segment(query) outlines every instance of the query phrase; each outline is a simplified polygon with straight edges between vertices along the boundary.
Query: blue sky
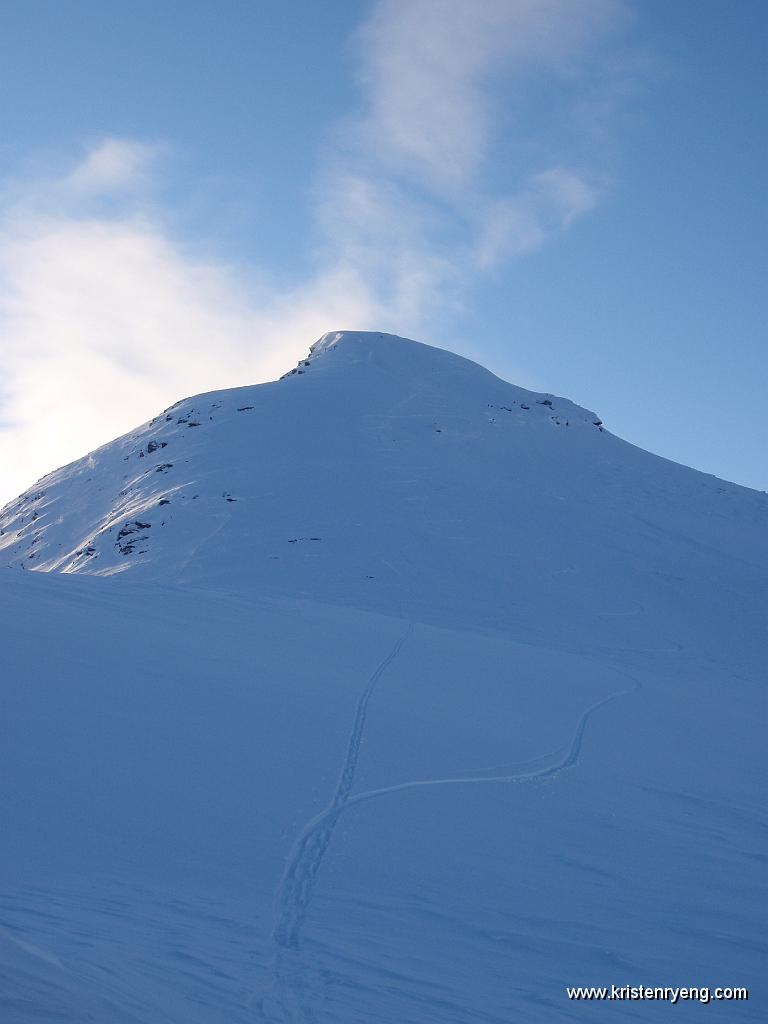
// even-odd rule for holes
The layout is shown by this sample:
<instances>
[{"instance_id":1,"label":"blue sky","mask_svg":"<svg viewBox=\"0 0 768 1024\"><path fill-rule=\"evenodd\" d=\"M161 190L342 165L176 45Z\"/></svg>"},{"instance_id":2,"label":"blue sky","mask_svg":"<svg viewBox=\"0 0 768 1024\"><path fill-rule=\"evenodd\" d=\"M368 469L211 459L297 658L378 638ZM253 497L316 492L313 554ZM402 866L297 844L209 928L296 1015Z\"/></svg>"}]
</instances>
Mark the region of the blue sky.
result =
<instances>
[{"instance_id":1,"label":"blue sky","mask_svg":"<svg viewBox=\"0 0 768 1024\"><path fill-rule=\"evenodd\" d=\"M765 387L766 82L767 6L760 2L585 0L379 0L373 3L134 2L30 0L3 4L0 158L0 501L11 497L43 473L128 429L185 394L272 378L297 360L319 333L340 327L387 330L454 349L521 385L562 394L598 412L612 431L659 454L760 489L768 487Z\"/></svg>"}]
</instances>

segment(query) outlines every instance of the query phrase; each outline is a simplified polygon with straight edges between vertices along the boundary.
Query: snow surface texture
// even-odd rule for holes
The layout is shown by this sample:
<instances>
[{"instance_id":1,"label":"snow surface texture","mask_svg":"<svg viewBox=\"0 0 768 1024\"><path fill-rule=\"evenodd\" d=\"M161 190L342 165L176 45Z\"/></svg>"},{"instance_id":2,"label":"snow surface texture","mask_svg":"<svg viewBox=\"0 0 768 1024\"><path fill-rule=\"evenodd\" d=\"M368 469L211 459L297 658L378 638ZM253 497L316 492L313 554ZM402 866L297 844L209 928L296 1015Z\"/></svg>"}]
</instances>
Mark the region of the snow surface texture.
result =
<instances>
[{"instance_id":1,"label":"snow surface texture","mask_svg":"<svg viewBox=\"0 0 768 1024\"><path fill-rule=\"evenodd\" d=\"M592 413L556 396L525 392L455 355L388 335L341 332L324 336L282 381L186 399L131 434L44 478L0 513L0 618L3 628L3 832L0 841L0 1020L228 1024L242 1022L533 1022L625 1020L765 1020L765 703L768 499L760 494L668 462L613 437ZM573 1003L566 985L747 985L748 1003Z\"/></svg>"}]
</instances>

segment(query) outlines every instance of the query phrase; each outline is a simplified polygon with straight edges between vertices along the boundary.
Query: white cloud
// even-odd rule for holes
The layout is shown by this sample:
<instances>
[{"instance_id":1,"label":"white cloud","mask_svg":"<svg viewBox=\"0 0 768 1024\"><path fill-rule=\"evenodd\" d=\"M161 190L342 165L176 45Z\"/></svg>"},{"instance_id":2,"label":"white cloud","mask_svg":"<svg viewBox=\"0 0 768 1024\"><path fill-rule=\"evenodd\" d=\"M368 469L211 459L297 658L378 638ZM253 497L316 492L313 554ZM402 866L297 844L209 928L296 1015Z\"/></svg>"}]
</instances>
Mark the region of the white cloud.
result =
<instances>
[{"instance_id":1,"label":"white cloud","mask_svg":"<svg viewBox=\"0 0 768 1024\"><path fill-rule=\"evenodd\" d=\"M435 305L449 302L448 284L458 287L461 271L452 252L435 243L435 234L440 228L440 217L429 203L413 199L393 181L365 170L339 166L334 172L327 175L316 205L316 216L321 241L320 246L327 265L341 267L365 281L376 299L375 303L397 334L423 335Z\"/></svg>"},{"instance_id":2,"label":"white cloud","mask_svg":"<svg viewBox=\"0 0 768 1024\"><path fill-rule=\"evenodd\" d=\"M561 135L585 134L583 111L586 101L596 103L603 60L608 92L616 76L616 60L606 45L631 19L625 0L504 0L380 0L358 35L361 86L365 103L358 118L343 123L326 175L320 210L324 242L376 284L376 293L404 313L408 321L429 323L433 312L455 301L461 286L502 261L531 252L568 228L598 203L608 177L580 153L569 154L569 142L550 131L545 138L520 126L536 119L536 107L525 99L539 78L558 78L567 86ZM517 141L510 161L510 145L500 145L511 136Z\"/></svg>"},{"instance_id":3,"label":"white cloud","mask_svg":"<svg viewBox=\"0 0 768 1024\"><path fill-rule=\"evenodd\" d=\"M359 130L369 153L382 163L389 163L436 186L464 186L479 173L493 143L495 107L490 83L495 75L518 76L540 72L555 73L574 79L581 59L593 52L605 35L627 23L628 11L622 0L482 0L474 4L461 0L380 0L360 35L364 50L362 78L370 104Z\"/></svg>"},{"instance_id":4,"label":"white cloud","mask_svg":"<svg viewBox=\"0 0 768 1024\"><path fill-rule=\"evenodd\" d=\"M576 218L590 211L599 200L599 188L574 170L554 167L533 175L518 194L489 202L477 217L477 232L474 252L476 265L481 269L490 268L506 258L517 257L540 247L559 232L568 228Z\"/></svg>"},{"instance_id":5,"label":"white cloud","mask_svg":"<svg viewBox=\"0 0 768 1024\"><path fill-rule=\"evenodd\" d=\"M89 151L86 157L62 183L64 187L83 194L112 193L119 190L140 188L150 182L153 165L167 148L157 144L153 145L125 139L107 138Z\"/></svg>"},{"instance_id":6,"label":"white cloud","mask_svg":"<svg viewBox=\"0 0 768 1024\"><path fill-rule=\"evenodd\" d=\"M578 217L590 211L597 204L600 193L597 186L589 182L575 170L557 167L553 167L541 172L534 176L532 183L539 192L550 200L559 211L561 227L567 227Z\"/></svg>"}]
</instances>

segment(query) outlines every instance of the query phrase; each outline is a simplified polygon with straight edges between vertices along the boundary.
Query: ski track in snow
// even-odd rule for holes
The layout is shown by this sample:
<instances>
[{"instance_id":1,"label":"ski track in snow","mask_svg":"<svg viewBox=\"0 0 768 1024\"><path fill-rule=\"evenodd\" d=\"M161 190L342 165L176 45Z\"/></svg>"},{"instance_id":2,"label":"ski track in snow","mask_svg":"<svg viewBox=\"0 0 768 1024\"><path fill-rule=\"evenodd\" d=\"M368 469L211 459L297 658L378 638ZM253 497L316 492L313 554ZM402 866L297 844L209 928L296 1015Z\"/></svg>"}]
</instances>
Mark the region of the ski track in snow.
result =
<instances>
[{"instance_id":1,"label":"ski track in snow","mask_svg":"<svg viewBox=\"0 0 768 1024\"><path fill-rule=\"evenodd\" d=\"M305 826L290 855L278 894L278 916L272 939L277 947L292 950L298 950L301 926L312 897L315 879L330 841L340 812L349 800L358 762L369 702L381 677L400 652L413 628L410 624L387 656L378 666L371 676L358 702L345 758L334 795L328 807Z\"/></svg>"},{"instance_id":2,"label":"ski track in snow","mask_svg":"<svg viewBox=\"0 0 768 1024\"><path fill-rule=\"evenodd\" d=\"M358 702L344 762L335 793L329 806L305 825L289 856L276 899L277 913L271 940L274 948L273 971L273 993L282 1021L307 1022L315 1018L302 999L303 983L300 956L301 930L312 899L316 879L340 816L351 807L385 796L423 787L488 784L520 784L551 779L575 766L579 760L588 723L598 710L622 696L626 696L641 690L642 684L636 677L629 676L633 684L630 688L613 693L591 704L580 716L568 749L556 760L532 771L519 771L505 774L467 775L446 778L415 780L370 790L351 796L370 700L382 676L398 655L413 629L412 623L372 674ZM556 752L544 757L558 757Z\"/></svg>"},{"instance_id":3,"label":"ski track in snow","mask_svg":"<svg viewBox=\"0 0 768 1024\"><path fill-rule=\"evenodd\" d=\"M311 1020L302 1006L299 991L301 978L290 956L298 954L302 926L313 895L315 881L341 812L348 802L359 758L369 702L381 677L398 655L413 628L410 623L406 630L370 677L358 701L345 757L337 786L330 805L304 827L290 854L277 895L277 918L272 937L274 949L273 989L282 1020Z\"/></svg>"},{"instance_id":4,"label":"ski track in snow","mask_svg":"<svg viewBox=\"0 0 768 1024\"><path fill-rule=\"evenodd\" d=\"M343 809L383 796L415 788L430 786L485 784L492 783L524 783L552 778L573 767L578 763L582 748L584 734L589 720L598 709L620 697L636 692L642 686L637 679L633 687L607 696L589 707L583 714L578 723L571 743L566 753L557 761L534 771L480 776L461 776L437 779L415 780L364 792L349 799ZM335 812L330 810L314 820L317 828L324 816L329 816ZM337 818L341 812L340 808L336 813Z\"/></svg>"}]
</instances>

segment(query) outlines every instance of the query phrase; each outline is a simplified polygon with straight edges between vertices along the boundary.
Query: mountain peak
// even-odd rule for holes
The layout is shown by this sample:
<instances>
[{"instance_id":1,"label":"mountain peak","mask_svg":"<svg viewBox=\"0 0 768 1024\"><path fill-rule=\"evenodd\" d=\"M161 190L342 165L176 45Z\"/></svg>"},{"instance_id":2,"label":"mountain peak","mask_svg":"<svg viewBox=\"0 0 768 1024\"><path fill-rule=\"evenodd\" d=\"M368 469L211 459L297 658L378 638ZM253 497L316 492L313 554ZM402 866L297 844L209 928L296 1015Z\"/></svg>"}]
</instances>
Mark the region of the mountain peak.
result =
<instances>
[{"instance_id":1,"label":"mountain peak","mask_svg":"<svg viewBox=\"0 0 768 1024\"><path fill-rule=\"evenodd\" d=\"M401 378L431 376L438 376L445 384L452 376L457 382L462 376L465 384L468 374L489 379L495 377L491 372L471 360L449 351L407 338L383 332L339 330L327 332L310 346L308 355L283 377L302 375L312 367L322 368L324 372L366 367L385 372Z\"/></svg>"},{"instance_id":2,"label":"mountain peak","mask_svg":"<svg viewBox=\"0 0 768 1024\"><path fill-rule=\"evenodd\" d=\"M544 607L571 622L573 601L602 607L606 599L597 553L614 537L630 538L616 579L626 591L632 578L642 605L649 571L667 572L681 534L700 545L754 554L755 519L765 520L758 497L640 451L606 432L597 416L565 399L519 388L459 355L383 332L326 332L282 381L199 395L178 402L147 423L42 480L0 512L0 556L5 563L32 570L105 575L133 571L168 582L232 589L259 587L260 593L308 597L400 614L429 615L435 589L462 623L510 622ZM638 507L646 519L659 518L649 538L638 534ZM724 502L734 506L718 533Z\"/></svg>"},{"instance_id":3,"label":"mountain peak","mask_svg":"<svg viewBox=\"0 0 768 1024\"><path fill-rule=\"evenodd\" d=\"M420 343L399 336L381 332L339 330L327 332L316 342L310 348L310 354L315 355L322 355L332 350L342 348L345 352L354 349L361 351L365 350L369 351L378 346L393 342L415 345Z\"/></svg>"}]
</instances>

